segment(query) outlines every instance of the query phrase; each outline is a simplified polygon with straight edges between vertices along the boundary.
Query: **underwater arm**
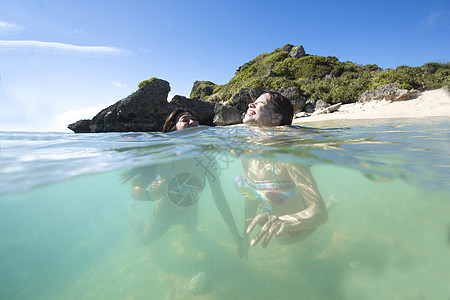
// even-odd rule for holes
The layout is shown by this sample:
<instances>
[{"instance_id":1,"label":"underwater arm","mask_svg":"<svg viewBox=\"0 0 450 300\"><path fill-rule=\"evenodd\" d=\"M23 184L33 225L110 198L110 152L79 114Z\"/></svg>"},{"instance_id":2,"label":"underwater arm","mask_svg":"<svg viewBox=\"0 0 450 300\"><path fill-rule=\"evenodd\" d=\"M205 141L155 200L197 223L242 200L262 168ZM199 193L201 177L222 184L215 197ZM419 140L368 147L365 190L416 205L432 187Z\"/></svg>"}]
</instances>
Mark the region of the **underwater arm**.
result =
<instances>
[{"instance_id":1,"label":"underwater arm","mask_svg":"<svg viewBox=\"0 0 450 300\"><path fill-rule=\"evenodd\" d=\"M142 172L138 174L138 175L131 179L132 189L132 196L135 200L146 201L151 201L154 199L154 195L151 195L148 189L147 189L150 184L154 181L157 176L157 166L152 166L147 168ZM152 184L152 190L154 189Z\"/></svg>"},{"instance_id":2,"label":"underwater arm","mask_svg":"<svg viewBox=\"0 0 450 300\"><path fill-rule=\"evenodd\" d=\"M318 188L309 168L305 166L297 165L292 165L288 167L290 175L300 192L306 205L306 209L292 214L280 216L279 219L286 223L286 231L295 231L300 230L313 229L320 225L324 224L328 218L328 213L324 202L321 196Z\"/></svg>"},{"instance_id":3,"label":"underwater arm","mask_svg":"<svg viewBox=\"0 0 450 300\"><path fill-rule=\"evenodd\" d=\"M234 220L232 215L231 210L225 197L222 189L220 179L217 174L215 176L208 174L208 180L213 196L215 204L218 209L230 232L234 241L240 251L242 241L241 237L238 232L237 227Z\"/></svg>"}]
</instances>

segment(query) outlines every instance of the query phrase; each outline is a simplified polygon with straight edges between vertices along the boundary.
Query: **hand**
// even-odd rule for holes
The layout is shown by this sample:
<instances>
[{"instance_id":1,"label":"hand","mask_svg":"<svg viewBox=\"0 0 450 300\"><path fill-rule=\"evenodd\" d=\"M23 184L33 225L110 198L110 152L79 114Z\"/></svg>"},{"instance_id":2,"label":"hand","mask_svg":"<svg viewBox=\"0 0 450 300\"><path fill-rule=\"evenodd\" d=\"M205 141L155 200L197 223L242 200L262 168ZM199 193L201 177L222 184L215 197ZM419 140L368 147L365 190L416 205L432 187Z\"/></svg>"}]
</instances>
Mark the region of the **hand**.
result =
<instances>
[{"instance_id":1,"label":"hand","mask_svg":"<svg viewBox=\"0 0 450 300\"><path fill-rule=\"evenodd\" d=\"M150 191L158 191L166 188L167 184L165 179L161 180L159 180L153 181L153 183L151 185Z\"/></svg>"},{"instance_id":2,"label":"hand","mask_svg":"<svg viewBox=\"0 0 450 300\"><path fill-rule=\"evenodd\" d=\"M143 201L147 201L149 200L149 196L148 191L144 188L138 186L134 186L132 190L132 197L137 200Z\"/></svg>"},{"instance_id":3,"label":"hand","mask_svg":"<svg viewBox=\"0 0 450 300\"><path fill-rule=\"evenodd\" d=\"M152 199L155 199L152 201L155 201L161 199L166 194L167 190L167 183L165 179L161 180L154 181L151 185L149 191L150 194Z\"/></svg>"},{"instance_id":4,"label":"hand","mask_svg":"<svg viewBox=\"0 0 450 300\"><path fill-rule=\"evenodd\" d=\"M251 232L257 224L261 225L262 227L256 237L252 239L250 245L255 246L264 235L266 235L261 246L265 247L267 246L274 234L276 234L277 237L284 233L286 227L286 223L278 218L276 215L272 215L268 212L258 215L252 219L247 219L247 222L251 222L247 229L247 234Z\"/></svg>"},{"instance_id":5,"label":"hand","mask_svg":"<svg viewBox=\"0 0 450 300\"><path fill-rule=\"evenodd\" d=\"M239 236L241 235L233 236L233 239L237 247L238 253L239 258L248 258L248 235L244 233L244 237Z\"/></svg>"},{"instance_id":6,"label":"hand","mask_svg":"<svg viewBox=\"0 0 450 300\"><path fill-rule=\"evenodd\" d=\"M241 241L241 243L239 246L239 257L241 258L248 259L249 243L249 239L248 234L244 234L244 236Z\"/></svg>"}]
</instances>

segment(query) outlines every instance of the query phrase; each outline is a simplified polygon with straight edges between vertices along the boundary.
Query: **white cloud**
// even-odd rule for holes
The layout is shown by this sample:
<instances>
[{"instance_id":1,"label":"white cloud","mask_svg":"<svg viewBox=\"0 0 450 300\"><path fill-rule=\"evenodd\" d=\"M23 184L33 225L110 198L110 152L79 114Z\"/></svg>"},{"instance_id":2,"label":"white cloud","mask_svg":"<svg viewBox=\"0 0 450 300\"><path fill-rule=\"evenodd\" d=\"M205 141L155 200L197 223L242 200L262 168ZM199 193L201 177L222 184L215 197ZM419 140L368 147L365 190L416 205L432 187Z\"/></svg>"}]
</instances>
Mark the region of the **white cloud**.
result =
<instances>
[{"instance_id":1,"label":"white cloud","mask_svg":"<svg viewBox=\"0 0 450 300\"><path fill-rule=\"evenodd\" d=\"M119 83L121 82L114 81L112 82L115 87L120 87L118 88L127 87L127 85L125 84Z\"/></svg>"},{"instance_id":2,"label":"white cloud","mask_svg":"<svg viewBox=\"0 0 450 300\"><path fill-rule=\"evenodd\" d=\"M96 106L75 110L71 110L60 114L55 117L52 123L51 129L55 131L71 131L66 127L70 124L82 119L92 119L97 113L113 104L113 103L109 104L101 104Z\"/></svg>"},{"instance_id":3,"label":"white cloud","mask_svg":"<svg viewBox=\"0 0 450 300\"><path fill-rule=\"evenodd\" d=\"M21 26L17 24L11 23L4 21L0 21L0 32L5 31L18 31L22 30L22 26Z\"/></svg>"},{"instance_id":4,"label":"white cloud","mask_svg":"<svg viewBox=\"0 0 450 300\"><path fill-rule=\"evenodd\" d=\"M424 26L428 28L441 27L447 27L450 23L450 10L443 10L441 11L430 11L426 16L420 23L423 27Z\"/></svg>"},{"instance_id":5,"label":"white cloud","mask_svg":"<svg viewBox=\"0 0 450 300\"><path fill-rule=\"evenodd\" d=\"M0 49L13 52L18 51L31 51L59 53L88 54L86 55L118 55L129 54L128 51L119 49L114 47L96 46L79 46L68 44L53 42L31 41L7 40L0 40Z\"/></svg>"}]
</instances>

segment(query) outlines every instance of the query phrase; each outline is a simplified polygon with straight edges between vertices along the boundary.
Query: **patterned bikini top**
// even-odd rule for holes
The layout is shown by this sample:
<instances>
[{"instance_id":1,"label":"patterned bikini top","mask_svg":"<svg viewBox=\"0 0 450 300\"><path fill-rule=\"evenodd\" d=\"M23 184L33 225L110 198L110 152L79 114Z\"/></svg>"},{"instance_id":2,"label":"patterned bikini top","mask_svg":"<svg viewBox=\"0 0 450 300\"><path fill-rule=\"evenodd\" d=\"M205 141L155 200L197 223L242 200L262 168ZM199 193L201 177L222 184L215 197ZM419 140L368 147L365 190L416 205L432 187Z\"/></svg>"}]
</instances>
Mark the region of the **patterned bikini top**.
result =
<instances>
[{"instance_id":1,"label":"patterned bikini top","mask_svg":"<svg viewBox=\"0 0 450 300\"><path fill-rule=\"evenodd\" d=\"M279 205L286 201L296 198L298 190L294 182L290 180L284 181L275 180L274 164L272 161L272 180L259 181L253 180L247 173L247 176L238 175L235 180L235 186L236 190L245 196L248 200L257 200L268 210L272 210L274 205Z\"/></svg>"}]
</instances>

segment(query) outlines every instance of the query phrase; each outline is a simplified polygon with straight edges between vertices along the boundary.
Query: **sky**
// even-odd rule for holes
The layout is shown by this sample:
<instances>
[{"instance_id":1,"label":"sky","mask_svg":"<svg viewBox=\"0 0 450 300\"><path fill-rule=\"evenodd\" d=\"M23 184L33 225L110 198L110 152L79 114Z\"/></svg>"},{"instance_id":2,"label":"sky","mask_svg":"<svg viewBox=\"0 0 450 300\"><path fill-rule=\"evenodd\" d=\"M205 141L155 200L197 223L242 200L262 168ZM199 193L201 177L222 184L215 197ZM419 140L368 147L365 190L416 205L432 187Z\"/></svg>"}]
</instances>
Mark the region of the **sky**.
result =
<instances>
[{"instance_id":1,"label":"sky","mask_svg":"<svg viewBox=\"0 0 450 300\"><path fill-rule=\"evenodd\" d=\"M429 62L450 62L450 1L360 1L323 1L279 0L239 1L131 0L124 1L108 0L1 0L0 5L0 131L40 131L69 132L67 125L81 119L90 119L101 110L134 92L141 81L154 77L169 81L171 89L169 97L176 95L189 96L194 80L208 80L218 84L225 84L232 78L239 67L262 53L268 53L286 44L303 45L307 54L338 57L339 61L350 61L360 64L376 64L383 68L394 68L401 65L419 66Z\"/></svg>"}]
</instances>

